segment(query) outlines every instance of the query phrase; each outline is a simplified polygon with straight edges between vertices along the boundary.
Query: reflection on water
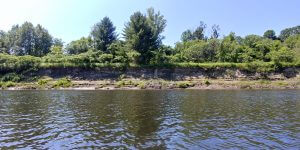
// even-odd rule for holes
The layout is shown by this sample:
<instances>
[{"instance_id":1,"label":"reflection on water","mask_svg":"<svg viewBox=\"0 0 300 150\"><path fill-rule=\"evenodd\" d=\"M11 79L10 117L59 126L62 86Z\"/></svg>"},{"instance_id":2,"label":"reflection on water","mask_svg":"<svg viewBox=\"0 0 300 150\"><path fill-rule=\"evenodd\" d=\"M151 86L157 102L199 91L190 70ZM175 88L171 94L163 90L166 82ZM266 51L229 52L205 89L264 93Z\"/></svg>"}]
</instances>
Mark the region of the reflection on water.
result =
<instances>
[{"instance_id":1,"label":"reflection on water","mask_svg":"<svg viewBox=\"0 0 300 150\"><path fill-rule=\"evenodd\" d=\"M106 148L117 148L140 149L146 148L157 149L226 149L230 148L245 149L300 149L300 94L299 90L231 91L227 90L211 91L183 90L167 90L165 91L4 91L0 92L0 149L30 148L37 149Z\"/></svg>"}]
</instances>

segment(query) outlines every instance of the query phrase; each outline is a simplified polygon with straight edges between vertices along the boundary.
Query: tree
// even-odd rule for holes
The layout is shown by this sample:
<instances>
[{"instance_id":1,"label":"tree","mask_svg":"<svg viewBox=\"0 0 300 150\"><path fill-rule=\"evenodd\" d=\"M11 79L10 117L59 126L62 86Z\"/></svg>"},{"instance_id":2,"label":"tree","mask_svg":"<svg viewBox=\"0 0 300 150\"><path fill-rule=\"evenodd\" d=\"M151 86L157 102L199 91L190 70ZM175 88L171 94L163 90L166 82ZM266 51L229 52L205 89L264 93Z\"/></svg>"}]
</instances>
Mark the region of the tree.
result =
<instances>
[{"instance_id":1,"label":"tree","mask_svg":"<svg viewBox=\"0 0 300 150\"><path fill-rule=\"evenodd\" d=\"M283 41L284 41L289 37L295 35L300 34L300 26L295 26L297 27L287 28L281 31L280 36L279 34L279 38Z\"/></svg>"},{"instance_id":2,"label":"tree","mask_svg":"<svg viewBox=\"0 0 300 150\"><path fill-rule=\"evenodd\" d=\"M0 30L0 53L8 53L6 43L6 33L4 31Z\"/></svg>"},{"instance_id":3,"label":"tree","mask_svg":"<svg viewBox=\"0 0 300 150\"><path fill-rule=\"evenodd\" d=\"M52 37L45 28L38 24L35 28L35 37L34 50L32 54L32 55L37 56L43 56L50 52L50 49L52 45Z\"/></svg>"},{"instance_id":4,"label":"tree","mask_svg":"<svg viewBox=\"0 0 300 150\"><path fill-rule=\"evenodd\" d=\"M91 32L91 36L94 42L94 46L97 50L101 50L106 53L110 53L108 51L108 47L114 42L116 41L117 37L116 33L115 32L116 29L111 21L108 17L104 17L100 22L94 25Z\"/></svg>"},{"instance_id":5,"label":"tree","mask_svg":"<svg viewBox=\"0 0 300 150\"><path fill-rule=\"evenodd\" d=\"M128 50L127 50L124 42L122 41L117 41L110 45L109 50L113 56L113 58L112 62L115 63L122 63L124 64L129 65L130 61L130 59L128 55Z\"/></svg>"},{"instance_id":6,"label":"tree","mask_svg":"<svg viewBox=\"0 0 300 150\"><path fill-rule=\"evenodd\" d=\"M163 37L161 34L164 30L166 26L167 21L166 20L165 18L164 20L164 16L160 14L160 12L155 13L154 7L153 9L152 7L147 10L147 20L152 30L153 34L153 38L158 40L155 40L159 43L157 43L158 47L162 44L162 40L164 39L164 35Z\"/></svg>"},{"instance_id":7,"label":"tree","mask_svg":"<svg viewBox=\"0 0 300 150\"><path fill-rule=\"evenodd\" d=\"M294 52L285 47L280 48L278 51L272 51L269 55L269 56L273 62L275 62L277 64L280 62L293 62L295 58L295 56Z\"/></svg>"},{"instance_id":8,"label":"tree","mask_svg":"<svg viewBox=\"0 0 300 150\"><path fill-rule=\"evenodd\" d=\"M268 30L264 33L263 37L266 38L270 39L275 40L277 39L276 34L274 30Z\"/></svg>"},{"instance_id":9,"label":"tree","mask_svg":"<svg viewBox=\"0 0 300 150\"><path fill-rule=\"evenodd\" d=\"M201 21L199 26L193 31L189 29L183 32L181 36L181 40L184 42L195 40L205 40L206 38L204 34L205 33L206 25L205 23Z\"/></svg>"},{"instance_id":10,"label":"tree","mask_svg":"<svg viewBox=\"0 0 300 150\"><path fill-rule=\"evenodd\" d=\"M151 50L152 52L157 46L156 39L154 39L153 33L151 28L147 21L147 19L145 15L144 15L140 12L135 12L130 18L130 23L129 21L125 27L124 32L124 34L125 38L130 48L140 53L141 54L139 60L138 58L138 63L145 64L149 63L150 60L152 56Z\"/></svg>"},{"instance_id":11,"label":"tree","mask_svg":"<svg viewBox=\"0 0 300 150\"><path fill-rule=\"evenodd\" d=\"M207 26L202 20L200 23L200 24L196 29L193 34L194 38L197 40L204 40L205 38L205 34L204 36L205 30Z\"/></svg>"},{"instance_id":12,"label":"tree","mask_svg":"<svg viewBox=\"0 0 300 150\"><path fill-rule=\"evenodd\" d=\"M186 49L184 50L184 54L183 54L188 61L196 62L200 63L205 62L207 57L206 56L207 44L206 42L201 40L202 41L190 41L194 43Z\"/></svg>"},{"instance_id":13,"label":"tree","mask_svg":"<svg viewBox=\"0 0 300 150\"><path fill-rule=\"evenodd\" d=\"M181 36L181 40L184 42L190 41L195 39L194 38L193 34L191 30L187 30L183 32Z\"/></svg>"},{"instance_id":14,"label":"tree","mask_svg":"<svg viewBox=\"0 0 300 150\"><path fill-rule=\"evenodd\" d=\"M241 56L242 50L241 46L240 46L236 40L236 38L235 33L230 33L228 36L224 37L223 41L221 43L220 49L218 53L218 57L219 61L224 62L239 62L239 56Z\"/></svg>"},{"instance_id":15,"label":"tree","mask_svg":"<svg viewBox=\"0 0 300 150\"><path fill-rule=\"evenodd\" d=\"M86 52L90 49L92 48L92 42L91 38L87 38L83 37L81 39L74 41L73 41L66 46L66 50L68 54L78 54Z\"/></svg>"},{"instance_id":16,"label":"tree","mask_svg":"<svg viewBox=\"0 0 300 150\"><path fill-rule=\"evenodd\" d=\"M54 46L58 46L63 47L64 45L64 41L63 43L62 39L54 38L53 40L53 44Z\"/></svg>"},{"instance_id":17,"label":"tree","mask_svg":"<svg viewBox=\"0 0 300 150\"><path fill-rule=\"evenodd\" d=\"M217 39L220 35L219 30L220 32L220 28L219 25L213 25L212 28L212 33L211 38L213 39Z\"/></svg>"},{"instance_id":18,"label":"tree","mask_svg":"<svg viewBox=\"0 0 300 150\"><path fill-rule=\"evenodd\" d=\"M136 51L140 53L139 57L137 61L138 63L143 64L148 64L153 56L153 51L158 50L162 43L162 38L161 34L164 30L166 23L165 19L164 18L159 12L155 14L153 9L149 9L148 12L148 17L140 12L136 12L130 17L130 21L125 25L124 34L123 34L127 44L129 48Z\"/></svg>"},{"instance_id":19,"label":"tree","mask_svg":"<svg viewBox=\"0 0 300 150\"><path fill-rule=\"evenodd\" d=\"M11 30L7 32L5 41L6 45L6 49L7 53L18 55L26 55L39 56L43 56L50 52L50 48L52 45L52 37L45 28L44 29L41 25L37 25L35 28L32 23L28 22L26 22L20 26L18 25L14 25L11 29Z\"/></svg>"},{"instance_id":20,"label":"tree","mask_svg":"<svg viewBox=\"0 0 300 150\"><path fill-rule=\"evenodd\" d=\"M15 52L18 55L34 55L35 42L36 38L35 38L36 36L35 29L32 23L28 22L26 22L20 27L19 34L19 40L17 45L21 47L22 48Z\"/></svg>"}]
</instances>

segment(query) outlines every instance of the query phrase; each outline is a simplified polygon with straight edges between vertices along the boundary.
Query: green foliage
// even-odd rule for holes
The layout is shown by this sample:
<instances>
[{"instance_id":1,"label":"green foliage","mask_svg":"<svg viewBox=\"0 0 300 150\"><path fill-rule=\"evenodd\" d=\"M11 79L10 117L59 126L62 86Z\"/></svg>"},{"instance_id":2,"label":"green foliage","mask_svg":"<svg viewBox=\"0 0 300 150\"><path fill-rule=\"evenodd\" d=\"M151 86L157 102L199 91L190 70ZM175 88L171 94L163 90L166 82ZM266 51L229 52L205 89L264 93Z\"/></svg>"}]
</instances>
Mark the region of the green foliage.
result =
<instances>
[{"instance_id":1,"label":"green foliage","mask_svg":"<svg viewBox=\"0 0 300 150\"><path fill-rule=\"evenodd\" d=\"M141 82L138 83L138 87L141 89L146 89L147 85L146 87L146 83L141 81Z\"/></svg>"},{"instance_id":2,"label":"green foliage","mask_svg":"<svg viewBox=\"0 0 300 150\"><path fill-rule=\"evenodd\" d=\"M69 54L78 54L86 52L91 49L92 49L92 42L91 38L87 38L83 37L81 39L74 41L73 41L69 44L68 44L66 48L66 52Z\"/></svg>"},{"instance_id":3,"label":"green foliage","mask_svg":"<svg viewBox=\"0 0 300 150\"><path fill-rule=\"evenodd\" d=\"M9 81L7 82L0 82L0 88L4 88L4 89L9 87L13 87L16 86L16 83L12 82L13 81Z\"/></svg>"},{"instance_id":4,"label":"green foliage","mask_svg":"<svg viewBox=\"0 0 300 150\"><path fill-rule=\"evenodd\" d=\"M148 64L153 56L153 51L158 50L162 42L161 41L163 37L160 35L163 31L165 27L166 22L164 18L159 12L155 14L153 9L149 9L147 15L142 14L141 12L137 12L135 13L130 17L130 21L126 24L124 31L124 33L125 39L129 48L130 49L136 51L140 53L137 63L142 64Z\"/></svg>"},{"instance_id":5,"label":"green foliage","mask_svg":"<svg viewBox=\"0 0 300 150\"><path fill-rule=\"evenodd\" d=\"M130 59L134 60L131 58L130 57L132 56L129 56L129 51L126 46L125 48L125 43L120 41L118 41L116 42L111 44L108 50L109 50L113 57L113 58L112 62L115 63L120 63L127 64L127 65L131 62L133 62Z\"/></svg>"},{"instance_id":6,"label":"green foliage","mask_svg":"<svg viewBox=\"0 0 300 150\"><path fill-rule=\"evenodd\" d=\"M9 81L5 83L4 86L5 87L13 87L17 84L11 81Z\"/></svg>"},{"instance_id":7,"label":"green foliage","mask_svg":"<svg viewBox=\"0 0 300 150\"><path fill-rule=\"evenodd\" d=\"M180 82L176 82L176 87L181 88L186 88L194 86L194 84L187 81L178 81Z\"/></svg>"},{"instance_id":8,"label":"green foliage","mask_svg":"<svg viewBox=\"0 0 300 150\"><path fill-rule=\"evenodd\" d=\"M18 82L22 80L21 79L20 75L19 75L15 73L7 73L9 74L4 74L6 75L2 76L1 81L4 82L10 81L14 82Z\"/></svg>"},{"instance_id":9,"label":"green foliage","mask_svg":"<svg viewBox=\"0 0 300 150\"><path fill-rule=\"evenodd\" d=\"M299 34L300 34L300 26L296 26L291 28L287 28L283 30L282 30L279 36L279 38L283 41L285 41L288 37L293 36Z\"/></svg>"},{"instance_id":10,"label":"green foliage","mask_svg":"<svg viewBox=\"0 0 300 150\"><path fill-rule=\"evenodd\" d=\"M272 51L269 55L269 56L271 59L273 61L278 64L278 63L283 62L293 62L294 60L294 54L295 56L294 52L285 47L282 48L277 51Z\"/></svg>"},{"instance_id":11,"label":"green foliage","mask_svg":"<svg viewBox=\"0 0 300 150\"><path fill-rule=\"evenodd\" d=\"M186 42L194 40L205 40L206 38L204 32L205 34L205 31L206 27L207 27L205 23L201 21L199 26L193 31L189 29L183 32L181 36L181 40L184 42ZM219 27L217 26L213 26L213 33L214 35L212 36L218 37L219 35L218 36L219 32L218 34Z\"/></svg>"},{"instance_id":12,"label":"green foliage","mask_svg":"<svg viewBox=\"0 0 300 150\"><path fill-rule=\"evenodd\" d=\"M99 61L105 63L110 63L112 61L113 57L113 55L111 54L103 54L99 56Z\"/></svg>"},{"instance_id":13,"label":"green foliage","mask_svg":"<svg viewBox=\"0 0 300 150\"><path fill-rule=\"evenodd\" d=\"M212 32L211 39L218 39L219 35L220 37L220 31L219 33L220 29L219 25L213 25L212 28Z\"/></svg>"},{"instance_id":14,"label":"green foliage","mask_svg":"<svg viewBox=\"0 0 300 150\"><path fill-rule=\"evenodd\" d=\"M187 41L195 40L193 34L193 32L189 29L185 31L184 31L181 36L181 40L184 42L189 42Z\"/></svg>"},{"instance_id":15,"label":"green foliage","mask_svg":"<svg viewBox=\"0 0 300 150\"><path fill-rule=\"evenodd\" d=\"M203 83L208 86L211 84L208 80L207 80Z\"/></svg>"},{"instance_id":16,"label":"green foliage","mask_svg":"<svg viewBox=\"0 0 300 150\"><path fill-rule=\"evenodd\" d=\"M239 62L239 57L243 50L239 44L236 40L236 37L234 33L232 33L226 37L224 37L223 41L221 43L220 49L218 53L218 57L219 61L224 62Z\"/></svg>"},{"instance_id":17,"label":"green foliage","mask_svg":"<svg viewBox=\"0 0 300 150\"><path fill-rule=\"evenodd\" d=\"M37 81L38 85L44 86L48 84L52 79L50 78L42 78Z\"/></svg>"},{"instance_id":18,"label":"green foliage","mask_svg":"<svg viewBox=\"0 0 300 150\"><path fill-rule=\"evenodd\" d=\"M72 86L72 83L70 79L66 78L62 78L58 80L54 83L53 87L56 88L62 87L65 88Z\"/></svg>"},{"instance_id":19,"label":"green foliage","mask_svg":"<svg viewBox=\"0 0 300 150\"><path fill-rule=\"evenodd\" d=\"M263 37L266 38L273 40L276 40L277 39L276 34L274 30L268 30L264 33Z\"/></svg>"},{"instance_id":20,"label":"green foliage","mask_svg":"<svg viewBox=\"0 0 300 150\"><path fill-rule=\"evenodd\" d=\"M62 46L54 45L50 48L51 53L50 51L51 56L52 55L62 55L63 53Z\"/></svg>"},{"instance_id":21,"label":"green foliage","mask_svg":"<svg viewBox=\"0 0 300 150\"><path fill-rule=\"evenodd\" d=\"M43 56L50 52L50 48L52 45L52 36L49 34L47 30L40 25L37 25L35 28L32 23L28 22L26 22L20 26L18 25L14 25L11 29L11 30L6 33L1 39L3 40L2 43L2 48L4 52L16 55L21 55Z\"/></svg>"},{"instance_id":22,"label":"green foliage","mask_svg":"<svg viewBox=\"0 0 300 150\"><path fill-rule=\"evenodd\" d=\"M226 68L236 68L249 71L255 71L264 72L273 71L282 67L300 67L300 26L284 29L278 38L273 30L267 30L263 36L251 35L240 37L232 33L220 39L219 25L213 25L211 29L212 34L209 40L205 34L206 24L202 23L194 30L187 30L183 33L181 38L182 42L177 42L175 48L161 44L164 37L162 34L166 26L166 21L160 12L155 12L153 8L149 8L146 14L139 12L133 14L123 30L124 40L118 40L114 25L108 17L103 18L100 22L94 25L91 32L90 37L84 37L78 40L73 41L64 48L62 40L53 38L46 29L40 25L34 26L31 22L26 22L20 26L15 24L8 32L0 31L0 71L2 75L0 80L18 82L23 79L23 75L28 74L33 75L34 71L41 68L65 68L69 67L86 68L94 68L109 67L125 69L127 67L196 67L205 69Z\"/></svg>"},{"instance_id":23,"label":"green foliage","mask_svg":"<svg viewBox=\"0 0 300 150\"><path fill-rule=\"evenodd\" d=\"M41 62L41 59L37 57L29 56L16 56L5 54L0 54L0 70L3 71L7 72L10 71L18 72L23 71L29 69L33 69L38 68Z\"/></svg>"},{"instance_id":24,"label":"green foliage","mask_svg":"<svg viewBox=\"0 0 300 150\"><path fill-rule=\"evenodd\" d=\"M100 50L106 53L109 53L108 49L111 44L117 40L117 35L115 32L116 29L111 21L108 17L104 17L99 23L95 24L93 28L92 27L91 36L93 38L94 44L94 48L98 50Z\"/></svg>"}]
</instances>

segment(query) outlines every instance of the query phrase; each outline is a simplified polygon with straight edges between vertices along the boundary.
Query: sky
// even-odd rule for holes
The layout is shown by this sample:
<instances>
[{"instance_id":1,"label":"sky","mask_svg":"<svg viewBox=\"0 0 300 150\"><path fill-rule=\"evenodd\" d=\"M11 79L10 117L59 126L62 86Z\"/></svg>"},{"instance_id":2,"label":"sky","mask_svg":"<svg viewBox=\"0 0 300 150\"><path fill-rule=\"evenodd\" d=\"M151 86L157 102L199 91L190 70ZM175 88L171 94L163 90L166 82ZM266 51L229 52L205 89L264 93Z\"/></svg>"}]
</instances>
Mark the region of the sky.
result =
<instances>
[{"instance_id":1,"label":"sky","mask_svg":"<svg viewBox=\"0 0 300 150\"><path fill-rule=\"evenodd\" d=\"M300 0L0 0L0 30L8 31L13 24L21 24L27 21L31 22L35 25L40 24L48 30L50 34L57 38L61 38L66 43L78 39L84 36L88 36L93 25L101 20L103 17L108 16L116 26L119 37L122 37L122 33L125 23L129 21L130 15L137 11L145 13L147 8L152 7L157 11L162 13L167 21L167 26L163 34L166 37L162 43L169 45L173 45L180 40L181 33L187 29L195 29L200 23L200 21L204 21L208 27L206 33L209 36L211 32L211 26L215 24L220 26L222 36L229 34L230 32L234 32L238 35L243 36L251 34L263 35L264 31L271 29L275 30L278 35L283 28L300 25Z\"/></svg>"}]
</instances>

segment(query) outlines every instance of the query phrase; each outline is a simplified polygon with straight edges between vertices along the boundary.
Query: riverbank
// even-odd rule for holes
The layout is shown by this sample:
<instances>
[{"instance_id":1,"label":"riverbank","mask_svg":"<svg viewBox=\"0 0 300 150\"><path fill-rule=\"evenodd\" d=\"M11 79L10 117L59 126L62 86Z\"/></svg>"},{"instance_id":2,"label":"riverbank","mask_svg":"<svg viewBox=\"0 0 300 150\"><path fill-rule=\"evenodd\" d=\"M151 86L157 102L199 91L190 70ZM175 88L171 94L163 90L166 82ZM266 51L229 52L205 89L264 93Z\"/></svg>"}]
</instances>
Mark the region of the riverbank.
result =
<instances>
[{"instance_id":1,"label":"riverbank","mask_svg":"<svg viewBox=\"0 0 300 150\"><path fill-rule=\"evenodd\" d=\"M16 83L10 82L2 84L2 90L113 90L126 89L130 90L149 89L157 89L155 90L164 89L300 89L300 78L296 78L283 80L240 80L218 79L198 79L182 81L176 81L157 79L146 80L134 79L110 80L86 81L88 80L69 80L65 78L57 80L48 79L39 80L38 82L26 82Z\"/></svg>"},{"instance_id":2,"label":"riverbank","mask_svg":"<svg viewBox=\"0 0 300 150\"><path fill-rule=\"evenodd\" d=\"M194 67L139 67L117 68L110 67L94 68L88 68L56 67L54 68L41 68L20 73L14 72L1 72L1 77L0 88L4 90L25 90L42 89L49 90L53 89L72 90L105 90L128 89L300 89L300 67L286 67L267 71L254 69L254 70L245 69L216 67L212 68Z\"/></svg>"}]
</instances>

